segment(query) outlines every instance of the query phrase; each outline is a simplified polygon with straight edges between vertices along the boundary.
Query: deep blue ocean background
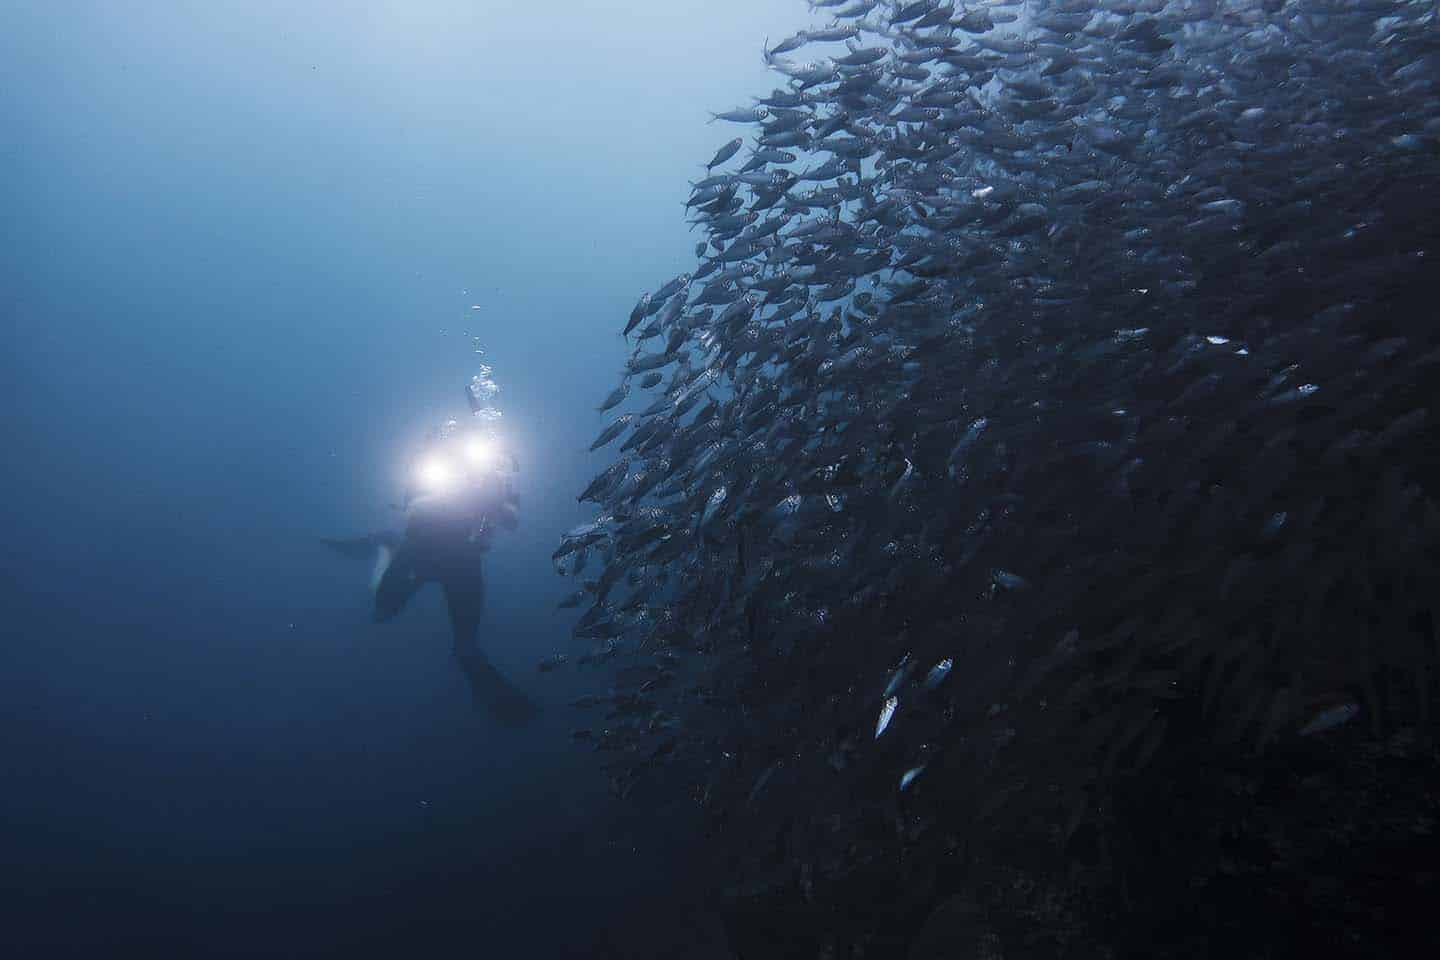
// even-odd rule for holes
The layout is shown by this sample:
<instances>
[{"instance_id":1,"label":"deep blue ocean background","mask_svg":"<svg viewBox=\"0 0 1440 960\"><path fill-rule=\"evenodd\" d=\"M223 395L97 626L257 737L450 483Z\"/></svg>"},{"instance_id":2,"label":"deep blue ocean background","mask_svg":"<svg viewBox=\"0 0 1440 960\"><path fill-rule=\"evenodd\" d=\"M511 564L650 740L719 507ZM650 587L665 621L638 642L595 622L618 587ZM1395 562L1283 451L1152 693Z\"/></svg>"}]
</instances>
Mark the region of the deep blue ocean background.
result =
<instances>
[{"instance_id":1,"label":"deep blue ocean background","mask_svg":"<svg viewBox=\"0 0 1440 960\"><path fill-rule=\"evenodd\" d=\"M570 744L568 706L587 678L538 674L540 656L570 650L569 619L553 610L567 588L548 561L560 532L587 516L574 497L602 461L585 452L626 351L618 332L637 296L694 261L681 203L703 160L737 132L706 117L771 89L759 45L807 23L805 5L766 0L631 2L356 2L57 3L0 3L0 356L3 526L0 668L0 934L6 956L379 956L584 955L608 943L623 956L661 950L675 931L707 923L686 811L611 800L595 758ZM393 526L408 455L428 430L463 411L462 387L482 359L493 365L522 471L522 526L492 553L486 646L498 663L547 706L541 724L517 734L474 713L455 665L438 590L389 626L369 623L366 572L323 551L317 538Z\"/></svg>"}]
</instances>

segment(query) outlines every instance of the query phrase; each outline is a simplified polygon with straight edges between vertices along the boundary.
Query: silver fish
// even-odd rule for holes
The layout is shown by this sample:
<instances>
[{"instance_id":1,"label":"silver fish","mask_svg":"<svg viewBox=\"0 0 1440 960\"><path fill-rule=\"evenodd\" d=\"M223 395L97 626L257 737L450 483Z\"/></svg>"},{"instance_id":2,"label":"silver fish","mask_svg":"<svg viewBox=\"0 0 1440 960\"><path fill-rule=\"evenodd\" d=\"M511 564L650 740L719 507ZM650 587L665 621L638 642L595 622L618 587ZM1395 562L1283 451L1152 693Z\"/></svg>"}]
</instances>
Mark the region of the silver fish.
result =
<instances>
[{"instance_id":1,"label":"silver fish","mask_svg":"<svg viewBox=\"0 0 1440 960\"><path fill-rule=\"evenodd\" d=\"M725 162L734 156L741 148L743 144L743 138L735 138L717 150L714 156L706 165L708 170Z\"/></svg>"},{"instance_id":2,"label":"silver fish","mask_svg":"<svg viewBox=\"0 0 1440 960\"><path fill-rule=\"evenodd\" d=\"M898 707L898 698L892 695L886 698L883 704L878 717L874 737L878 739L884 733L890 724Z\"/></svg>"}]
</instances>

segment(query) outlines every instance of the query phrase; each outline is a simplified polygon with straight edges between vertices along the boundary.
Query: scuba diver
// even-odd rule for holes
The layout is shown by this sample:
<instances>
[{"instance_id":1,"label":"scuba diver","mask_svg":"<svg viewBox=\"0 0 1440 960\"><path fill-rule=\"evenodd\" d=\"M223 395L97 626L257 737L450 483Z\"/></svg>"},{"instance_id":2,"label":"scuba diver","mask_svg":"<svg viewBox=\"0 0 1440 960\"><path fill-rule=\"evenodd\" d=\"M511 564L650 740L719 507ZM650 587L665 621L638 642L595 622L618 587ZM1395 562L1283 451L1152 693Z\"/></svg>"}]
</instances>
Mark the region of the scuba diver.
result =
<instances>
[{"instance_id":1,"label":"scuba diver","mask_svg":"<svg viewBox=\"0 0 1440 960\"><path fill-rule=\"evenodd\" d=\"M470 685L475 705L509 726L529 721L539 709L498 671L477 645L477 634L484 601L483 559L497 529L515 530L518 514L512 479L519 462L502 450L494 436L482 431L467 432L451 421L438 435L432 436L415 475L419 490L407 490L405 498L406 525L402 534L384 532L351 539L326 539L322 542L346 556L374 556L374 618L377 623L392 620L427 582L439 583L444 593L451 626L454 653ZM481 412L473 393L468 396L473 414Z\"/></svg>"}]
</instances>

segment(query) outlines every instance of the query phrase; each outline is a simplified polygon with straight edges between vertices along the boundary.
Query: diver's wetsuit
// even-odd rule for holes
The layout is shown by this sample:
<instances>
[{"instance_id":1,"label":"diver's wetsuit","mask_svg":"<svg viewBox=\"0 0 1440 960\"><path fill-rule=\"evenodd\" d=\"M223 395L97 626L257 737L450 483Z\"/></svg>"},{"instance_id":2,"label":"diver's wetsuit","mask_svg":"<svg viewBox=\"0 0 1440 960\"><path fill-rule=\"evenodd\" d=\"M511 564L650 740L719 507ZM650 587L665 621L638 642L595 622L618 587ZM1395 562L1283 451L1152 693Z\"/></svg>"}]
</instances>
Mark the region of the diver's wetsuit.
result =
<instances>
[{"instance_id":1,"label":"diver's wetsuit","mask_svg":"<svg viewBox=\"0 0 1440 960\"><path fill-rule=\"evenodd\" d=\"M505 722L521 723L533 715L537 708L495 669L476 642L484 598L483 559L497 525L512 530L516 524L515 499L507 478L497 472L483 477L464 488L439 496L421 496L408 502L405 534L394 543L393 556L379 580L375 593L375 619L382 622L395 617L426 582L438 582L444 591L451 625L454 652L471 686L474 702Z\"/></svg>"}]
</instances>

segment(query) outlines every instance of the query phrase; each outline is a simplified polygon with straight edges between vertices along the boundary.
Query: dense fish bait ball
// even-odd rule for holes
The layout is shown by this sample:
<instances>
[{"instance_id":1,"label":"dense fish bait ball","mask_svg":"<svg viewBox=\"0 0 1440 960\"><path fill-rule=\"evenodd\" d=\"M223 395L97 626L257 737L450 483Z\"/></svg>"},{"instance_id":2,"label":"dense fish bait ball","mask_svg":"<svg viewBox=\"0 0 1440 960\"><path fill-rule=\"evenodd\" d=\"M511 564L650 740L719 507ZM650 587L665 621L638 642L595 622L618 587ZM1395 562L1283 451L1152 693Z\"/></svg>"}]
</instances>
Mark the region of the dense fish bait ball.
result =
<instances>
[{"instance_id":1,"label":"dense fish bait ball","mask_svg":"<svg viewBox=\"0 0 1440 960\"><path fill-rule=\"evenodd\" d=\"M1440 26L1433 3L1407 0L1102 0L960 5L920 2L815 3L828 23L765 47L782 85L753 104L714 115L752 130L716 152L685 204L706 235L694 269L642 297L623 328L636 347L604 409L620 411L594 442L614 458L581 495L600 512L561 541L555 565L581 581L586 662L624 662L591 740L617 753L617 791L661 758L692 776L710 809L751 809L840 795L836 777L931 811L952 826L989 817L1049 823L1061 846L1105 821L1106 796L1121 779L1201 745L1252 754L1360 724L1428 723L1435 688L1440 486L1433 430L1440 359L1434 280L1440 247ZM892 674L901 657L930 671Z\"/></svg>"}]
</instances>

